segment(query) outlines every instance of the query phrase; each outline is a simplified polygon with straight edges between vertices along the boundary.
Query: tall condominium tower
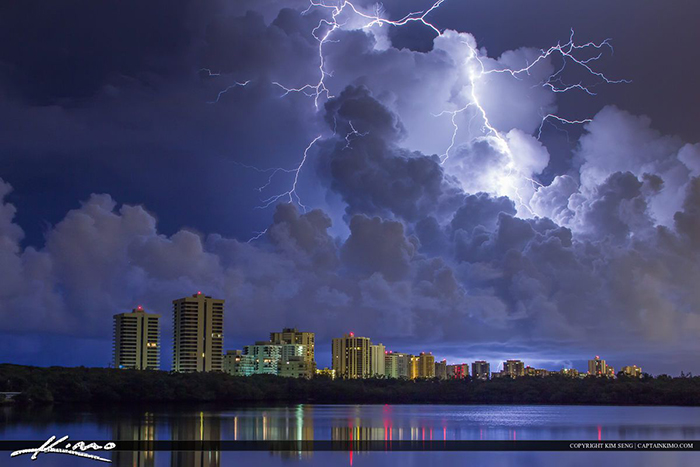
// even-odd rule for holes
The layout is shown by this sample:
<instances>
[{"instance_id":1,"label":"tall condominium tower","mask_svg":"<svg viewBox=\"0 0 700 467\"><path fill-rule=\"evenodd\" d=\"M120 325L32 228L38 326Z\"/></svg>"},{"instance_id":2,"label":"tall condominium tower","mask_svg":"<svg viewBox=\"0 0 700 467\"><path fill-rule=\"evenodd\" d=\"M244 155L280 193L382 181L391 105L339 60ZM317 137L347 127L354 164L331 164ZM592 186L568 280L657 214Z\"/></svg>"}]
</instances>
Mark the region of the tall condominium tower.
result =
<instances>
[{"instance_id":1,"label":"tall condominium tower","mask_svg":"<svg viewBox=\"0 0 700 467\"><path fill-rule=\"evenodd\" d=\"M521 377L525 375L524 363L519 360L506 360L503 365L503 373L508 376L512 378Z\"/></svg>"},{"instance_id":2,"label":"tall condominium tower","mask_svg":"<svg viewBox=\"0 0 700 467\"><path fill-rule=\"evenodd\" d=\"M223 326L224 300L214 299L199 292L193 295L173 301L173 327L174 331L173 342L173 371L180 372L223 371Z\"/></svg>"},{"instance_id":3,"label":"tall condominium tower","mask_svg":"<svg viewBox=\"0 0 700 467\"><path fill-rule=\"evenodd\" d=\"M588 361L588 374L594 376L606 376L607 368L606 361L601 359L599 356L596 356L595 359Z\"/></svg>"},{"instance_id":4,"label":"tall condominium tower","mask_svg":"<svg viewBox=\"0 0 700 467\"><path fill-rule=\"evenodd\" d=\"M435 360L434 356L430 353L426 353L422 352L419 356L416 357L417 371L415 377L418 378L435 378Z\"/></svg>"},{"instance_id":5,"label":"tall condominium tower","mask_svg":"<svg viewBox=\"0 0 700 467\"><path fill-rule=\"evenodd\" d=\"M383 344L379 343L370 345L370 376L375 377L382 377L386 376L385 365L385 358L386 350Z\"/></svg>"},{"instance_id":6,"label":"tall condominium tower","mask_svg":"<svg viewBox=\"0 0 700 467\"><path fill-rule=\"evenodd\" d=\"M311 332L301 332L294 328L285 328L280 332L274 332L270 333L270 339L271 343L276 345L291 344L296 344L305 346L305 352L304 359L315 364L315 333Z\"/></svg>"},{"instance_id":7,"label":"tall condominium tower","mask_svg":"<svg viewBox=\"0 0 700 467\"><path fill-rule=\"evenodd\" d=\"M356 337L352 332L341 337L332 339L332 365L337 378L368 378L371 374L370 339L365 337Z\"/></svg>"},{"instance_id":8,"label":"tall condominium tower","mask_svg":"<svg viewBox=\"0 0 700 467\"><path fill-rule=\"evenodd\" d=\"M140 370L151 369L158 370L160 363L159 324L160 315L145 312L144 308L140 306L129 313L114 314L113 347L113 360L115 368L126 369L136 369Z\"/></svg>"},{"instance_id":9,"label":"tall condominium tower","mask_svg":"<svg viewBox=\"0 0 700 467\"><path fill-rule=\"evenodd\" d=\"M490 378L490 364L485 361L476 361L472 363L472 376L474 379L487 380Z\"/></svg>"}]
</instances>

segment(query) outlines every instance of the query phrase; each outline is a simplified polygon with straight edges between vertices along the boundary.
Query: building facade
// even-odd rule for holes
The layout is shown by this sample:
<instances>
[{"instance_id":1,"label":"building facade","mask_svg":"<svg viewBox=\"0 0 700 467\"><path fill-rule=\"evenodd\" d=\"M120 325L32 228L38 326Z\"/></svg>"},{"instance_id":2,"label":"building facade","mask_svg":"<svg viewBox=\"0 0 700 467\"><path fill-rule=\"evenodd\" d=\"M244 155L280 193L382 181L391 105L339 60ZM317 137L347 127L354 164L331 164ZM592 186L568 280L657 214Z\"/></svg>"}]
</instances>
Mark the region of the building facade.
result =
<instances>
[{"instance_id":1,"label":"building facade","mask_svg":"<svg viewBox=\"0 0 700 467\"><path fill-rule=\"evenodd\" d=\"M506 360L503 365L503 373L507 376L512 378L521 377L525 375L525 369L523 361L518 360Z\"/></svg>"},{"instance_id":2,"label":"building facade","mask_svg":"<svg viewBox=\"0 0 700 467\"><path fill-rule=\"evenodd\" d=\"M465 363L461 364L447 365L446 370L448 380L449 379L463 379L469 376L469 365Z\"/></svg>"},{"instance_id":3,"label":"building facade","mask_svg":"<svg viewBox=\"0 0 700 467\"><path fill-rule=\"evenodd\" d=\"M230 350L224 356L224 372L234 376L248 376L253 374L253 361L251 357L244 354L242 350Z\"/></svg>"},{"instance_id":4,"label":"building facade","mask_svg":"<svg viewBox=\"0 0 700 467\"><path fill-rule=\"evenodd\" d=\"M270 333L270 342L278 345L291 344L304 345L305 353L304 355L306 360L315 364L315 333L309 332L301 332L296 328L285 328L280 332L274 332Z\"/></svg>"},{"instance_id":5,"label":"building facade","mask_svg":"<svg viewBox=\"0 0 700 467\"><path fill-rule=\"evenodd\" d=\"M490 363L483 361L476 361L472 363L472 376L474 379L485 380L489 380L491 375L490 368Z\"/></svg>"},{"instance_id":6,"label":"building facade","mask_svg":"<svg viewBox=\"0 0 700 467\"><path fill-rule=\"evenodd\" d=\"M443 360L439 362L435 362L435 376L439 379L447 379L447 360Z\"/></svg>"},{"instance_id":7,"label":"building facade","mask_svg":"<svg viewBox=\"0 0 700 467\"><path fill-rule=\"evenodd\" d=\"M279 377L305 378L308 379L314 377L316 370L316 364L307 360L305 356L294 356L287 359L283 359L280 363L279 368Z\"/></svg>"},{"instance_id":8,"label":"building facade","mask_svg":"<svg viewBox=\"0 0 700 467\"><path fill-rule=\"evenodd\" d=\"M414 356L407 353L393 352L397 359L397 370L398 378L412 379L414 376Z\"/></svg>"},{"instance_id":9,"label":"building facade","mask_svg":"<svg viewBox=\"0 0 700 467\"><path fill-rule=\"evenodd\" d=\"M626 376L640 378L642 375L642 369L635 365L631 365L633 366L623 366L621 369L622 373L626 375Z\"/></svg>"},{"instance_id":10,"label":"building facade","mask_svg":"<svg viewBox=\"0 0 700 467\"><path fill-rule=\"evenodd\" d=\"M216 299L198 292L194 295L173 301L173 370L177 372L196 372L223 371L223 334L224 300Z\"/></svg>"},{"instance_id":11,"label":"building facade","mask_svg":"<svg viewBox=\"0 0 700 467\"><path fill-rule=\"evenodd\" d=\"M416 357L416 378L435 378L435 360L434 356L430 353L426 353L422 352L419 356Z\"/></svg>"},{"instance_id":12,"label":"building facade","mask_svg":"<svg viewBox=\"0 0 700 467\"><path fill-rule=\"evenodd\" d=\"M156 370L160 367L160 315L146 312L140 305L129 313L114 314L113 341L113 361L114 367L119 369Z\"/></svg>"},{"instance_id":13,"label":"building facade","mask_svg":"<svg viewBox=\"0 0 700 467\"><path fill-rule=\"evenodd\" d=\"M386 375L385 360L386 350L383 344L379 343L370 345L370 375L373 377L385 377Z\"/></svg>"},{"instance_id":14,"label":"building facade","mask_svg":"<svg viewBox=\"0 0 700 467\"><path fill-rule=\"evenodd\" d=\"M244 354L250 358L252 363L252 374L267 374L278 375L282 351L282 345L273 344L269 341L258 341L253 345L244 346Z\"/></svg>"},{"instance_id":15,"label":"building facade","mask_svg":"<svg viewBox=\"0 0 700 467\"><path fill-rule=\"evenodd\" d=\"M369 338L361 337L356 337L353 333L349 333L340 338L334 338L332 341L332 366L335 371L336 378L366 378L370 376L371 372L371 368L370 347L371 343Z\"/></svg>"},{"instance_id":16,"label":"building facade","mask_svg":"<svg viewBox=\"0 0 700 467\"><path fill-rule=\"evenodd\" d=\"M385 376L388 378L399 378L398 365L398 354L396 354L392 351L385 351Z\"/></svg>"},{"instance_id":17,"label":"building facade","mask_svg":"<svg viewBox=\"0 0 700 467\"><path fill-rule=\"evenodd\" d=\"M588 361L588 375L600 377L601 376L606 376L607 372L607 366L605 360L600 359L597 355L594 359Z\"/></svg>"}]
</instances>

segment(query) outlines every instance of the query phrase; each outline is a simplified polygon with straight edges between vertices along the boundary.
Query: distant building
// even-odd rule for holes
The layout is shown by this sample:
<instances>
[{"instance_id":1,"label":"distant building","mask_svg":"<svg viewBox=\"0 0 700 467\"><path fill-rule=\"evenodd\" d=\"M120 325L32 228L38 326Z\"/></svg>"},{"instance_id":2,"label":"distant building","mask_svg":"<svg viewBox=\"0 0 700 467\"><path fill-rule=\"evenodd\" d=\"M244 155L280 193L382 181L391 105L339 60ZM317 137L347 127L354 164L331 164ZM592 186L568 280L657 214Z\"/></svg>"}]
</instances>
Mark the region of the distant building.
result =
<instances>
[{"instance_id":1,"label":"distant building","mask_svg":"<svg viewBox=\"0 0 700 467\"><path fill-rule=\"evenodd\" d=\"M414 356L410 354L395 352L394 354L397 358L397 362L398 378L411 379L415 378L414 360Z\"/></svg>"},{"instance_id":2,"label":"distant building","mask_svg":"<svg viewBox=\"0 0 700 467\"><path fill-rule=\"evenodd\" d=\"M465 363L461 363L463 364L447 365L446 370L448 380L449 379L463 379L469 376L469 364Z\"/></svg>"},{"instance_id":3,"label":"distant building","mask_svg":"<svg viewBox=\"0 0 700 467\"><path fill-rule=\"evenodd\" d=\"M565 368L559 371L559 373L563 376L567 377L578 378L580 375L578 370L570 368Z\"/></svg>"},{"instance_id":4,"label":"distant building","mask_svg":"<svg viewBox=\"0 0 700 467\"><path fill-rule=\"evenodd\" d=\"M447 379L447 360L443 360L439 362L435 362L435 377L439 379Z\"/></svg>"},{"instance_id":5,"label":"distant building","mask_svg":"<svg viewBox=\"0 0 700 467\"><path fill-rule=\"evenodd\" d=\"M304 378L308 379L313 377L316 371L315 362L308 361L307 356L293 356L288 359L284 359L280 362L279 371L279 376L283 377Z\"/></svg>"},{"instance_id":6,"label":"distant building","mask_svg":"<svg viewBox=\"0 0 700 467\"><path fill-rule=\"evenodd\" d=\"M472 363L472 375L473 379L486 380L490 379L490 364L485 361L476 361Z\"/></svg>"},{"instance_id":7,"label":"distant building","mask_svg":"<svg viewBox=\"0 0 700 467\"><path fill-rule=\"evenodd\" d=\"M279 371L279 366L281 358L282 346L273 344L269 341L258 341L253 345L244 346L244 354L250 358L252 362L252 374L268 374L277 375Z\"/></svg>"},{"instance_id":8,"label":"distant building","mask_svg":"<svg viewBox=\"0 0 700 467\"><path fill-rule=\"evenodd\" d=\"M285 344L296 344L305 346L305 359L310 362L315 362L315 333L311 332L301 332L296 328L285 328L280 332L274 332L270 333L270 341L274 344L280 345Z\"/></svg>"},{"instance_id":9,"label":"distant building","mask_svg":"<svg viewBox=\"0 0 700 467\"><path fill-rule=\"evenodd\" d=\"M315 365L315 361L308 358L307 348L305 345L289 343L285 343L280 345L280 359L284 361L284 360L288 360L294 357L301 357L305 360ZM274 345L278 345L273 341L269 342Z\"/></svg>"},{"instance_id":10,"label":"distant building","mask_svg":"<svg viewBox=\"0 0 700 467\"><path fill-rule=\"evenodd\" d=\"M173 370L177 372L194 372L223 371L223 332L224 300L214 299L199 292L194 295L173 301L173 321L174 327L173 348Z\"/></svg>"},{"instance_id":11,"label":"distant building","mask_svg":"<svg viewBox=\"0 0 700 467\"><path fill-rule=\"evenodd\" d=\"M328 368L324 368L322 369L317 369L315 373L317 376L330 377L331 379L335 379L335 370Z\"/></svg>"},{"instance_id":12,"label":"distant building","mask_svg":"<svg viewBox=\"0 0 700 467\"><path fill-rule=\"evenodd\" d=\"M607 373L606 368L606 364L605 360L600 359L600 357L596 355L595 359L588 361L588 375L593 376L605 376Z\"/></svg>"},{"instance_id":13,"label":"distant building","mask_svg":"<svg viewBox=\"0 0 700 467\"><path fill-rule=\"evenodd\" d=\"M391 351L385 351L385 358L384 356L385 364L385 376L388 378L399 378L399 371L398 366L399 354L395 353Z\"/></svg>"},{"instance_id":14,"label":"distant building","mask_svg":"<svg viewBox=\"0 0 700 467\"><path fill-rule=\"evenodd\" d=\"M370 345L370 376L375 377L379 376L381 377L385 376L385 354L386 350L383 344L379 343Z\"/></svg>"},{"instance_id":15,"label":"distant building","mask_svg":"<svg viewBox=\"0 0 700 467\"><path fill-rule=\"evenodd\" d=\"M538 377L543 377L550 376L551 373L554 373L548 370L535 368L528 366L526 366L524 372L525 376Z\"/></svg>"},{"instance_id":16,"label":"distant building","mask_svg":"<svg viewBox=\"0 0 700 467\"><path fill-rule=\"evenodd\" d=\"M363 337L356 337L353 333L349 333L340 338L334 338L332 341L332 365L338 378L365 378L369 377L371 373L370 348L371 343L369 338Z\"/></svg>"},{"instance_id":17,"label":"distant building","mask_svg":"<svg viewBox=\"0 0 700 467\"><path fill-rule=\"evenodd\" d=\"M638 378L642 376L642 369L635 365L631 365L633 366L623 366L621 369L622 373L623 373L627 376L633 377L637 377Z\"/></svg>"},{"instance_id":18,"label":"distant building","mask_svg":"<svg viewBox=\"0 0 700 467\"><path fill-rule=\"evenodd\" d=\"M416 357L416 378L435 378L435 360L434 356L430 353L421 352L420 355Z\"/></svg>"},{"instance_id":19,"label":"distant building","mask_svg":"<svg viewBox=\"0 0 700 467\"><path fill-rule=\"evenodd\" d=\"M525 370L523 361L517 360L506 360L503 365L503 372L508 376L512 378L520 377L525 375Z\"/></svg>"},{"instance_id":20,"label":"distant building","mask_svg":"<svg viewBox=\"0 0 700 467\"><path fill-rule=\"evenodd\" d=\"M160 367L160 315L146 312L140 305L129 313L114 314L113 337L113 359L114 367L119 369L156 370Z\"/></svg>"},{"instance_id":21,"label":"distant building","mask_svg":"<svg viewBox=\"0 0 700 467\"><path fill-rule=\"evenodd\" d=\"M224 356L224 372L234 376L248 376L253 374L253 361L251 356L246 355L240 350L230 350Z\"/></svg>"},{"instance_id":22,"label":"distant building","mask_svg":"<svg viewBox=\"0 0 700 467\"><path fill-rule=\"evenodd\" d=\"M616 375L614 367L610 366L606 366L606 369L605 376L609 378L615 378L616 376Z\"/></svg>"}]
</instances>

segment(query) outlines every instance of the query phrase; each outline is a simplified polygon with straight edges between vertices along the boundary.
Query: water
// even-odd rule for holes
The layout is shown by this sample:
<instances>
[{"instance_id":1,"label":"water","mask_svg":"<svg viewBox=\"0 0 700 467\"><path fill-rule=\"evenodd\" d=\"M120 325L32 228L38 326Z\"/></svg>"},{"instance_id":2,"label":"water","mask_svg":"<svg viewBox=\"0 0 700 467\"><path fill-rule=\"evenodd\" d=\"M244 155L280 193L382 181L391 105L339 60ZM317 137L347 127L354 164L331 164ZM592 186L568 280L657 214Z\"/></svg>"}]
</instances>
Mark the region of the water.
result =
<instances>
[{"instance_id":1,"label":"water","mask_svg":"<svg viewBox=\"0 0 700 467\"><path fill-rule=\"evenodd\" d=\"M700 408L670 407L500 406L370 405L291 405L293 406L220 408L204 407L154 407L146 409L93 409L41 408L20 410L10 407L0 409L0 440L45 440L52 436L70 435L71 440L334 440L583 440L700 440ZM615 463L616 467L629 466L680 466L700 464L700 452L355 452L217 452L209 453L147 451L136 453L113 452L101 455L112 458L113 465L147 467L153 466L212 467L235 465L308 466L344 465L361 466L412 466L466 464L497 466L527 465L589 466L593 462ZM27 456L9 458L9 452L0 452L0 465L39 466L105 465L94 461L56 454L44 454L35 462Z\"/></svg>"}]
</instances>

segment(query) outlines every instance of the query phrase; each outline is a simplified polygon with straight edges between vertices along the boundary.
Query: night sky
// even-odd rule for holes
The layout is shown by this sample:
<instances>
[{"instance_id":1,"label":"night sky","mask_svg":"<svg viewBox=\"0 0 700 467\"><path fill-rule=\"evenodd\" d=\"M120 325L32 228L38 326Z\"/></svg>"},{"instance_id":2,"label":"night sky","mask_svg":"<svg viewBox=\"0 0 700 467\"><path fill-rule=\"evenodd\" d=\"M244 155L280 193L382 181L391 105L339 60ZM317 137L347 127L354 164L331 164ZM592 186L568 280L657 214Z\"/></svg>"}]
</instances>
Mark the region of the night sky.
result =
<instances>
[{"instance_id":1,"label":"night sky","mask_svg":"<svg viewBox=\"0 0 700 467\"><path fill-rule=\"evenodd\" d=\"M584 371L586 360L598 354L616 367L635 364L652 373L700 372L700 93L696 79L700 74L700 5L695 1L447 0L425 18L440 34L422 22L365 27L378 12L370 1L353 2L359 14L346 7L323 48L326 93L284 91L320 83L319 39L329 31L333 10L298 0L10 1L0 5L0 361L35 365L106 366L111 360L112 315L140 306L163 315L162 367L171 368L171 300L200 291L226 300L225 349L234 349L268 337L269 332L292 326L317 333L319 366L330 363L330 339L351 331L404 353L428 351L453 363L514 358L551 370L571 365ZM431 0L386 0L378 15L391 21L431 7ZM578 62L556 52L537 61L543 50L568 43L573 27L575 44L594 44L571 52ZM568 125L546 114L586 123Z\"/></svg>"}]
</instances>

